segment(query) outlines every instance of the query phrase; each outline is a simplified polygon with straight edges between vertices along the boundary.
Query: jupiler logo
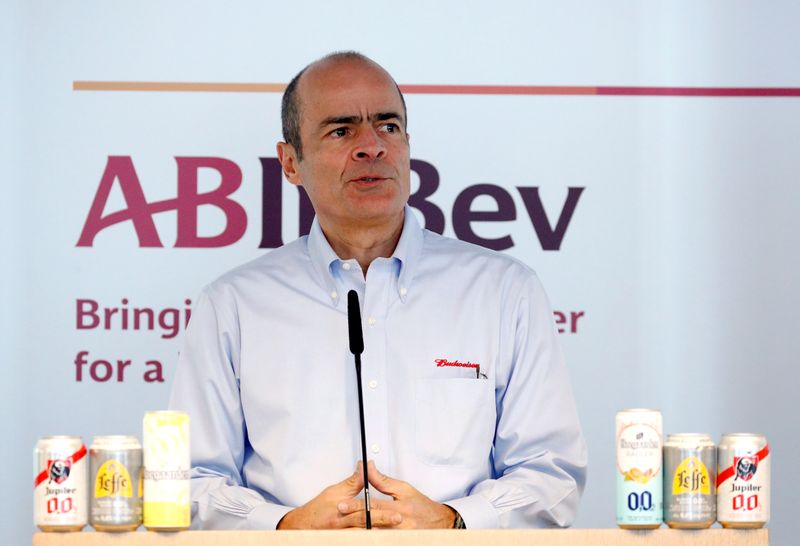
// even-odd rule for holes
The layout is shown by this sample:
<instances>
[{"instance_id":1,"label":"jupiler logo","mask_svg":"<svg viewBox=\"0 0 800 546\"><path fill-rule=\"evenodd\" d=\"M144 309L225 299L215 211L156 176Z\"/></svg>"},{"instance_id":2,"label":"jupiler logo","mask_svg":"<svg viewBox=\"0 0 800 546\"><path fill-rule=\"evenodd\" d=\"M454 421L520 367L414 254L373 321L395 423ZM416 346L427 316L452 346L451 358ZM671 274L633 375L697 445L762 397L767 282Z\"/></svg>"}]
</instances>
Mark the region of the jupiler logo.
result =
<instances>
[{"instance_id":1,"label":"jupiler logo","mask_svg":"<svg viewBox=\"0 0 800 546\"><path fill-rule=\"evenodd\" d=\"M70 474L71 466L71 460L52 460L48 462L49 470L49 481L51 482L55 481L56 484L60 484L66 480L67 480Z\"/></svg>"},{"instance_id":2,"label":"jupiler logo","mask_svg":"<svg viewBox=\"0 0 800 546\"><path fill-rule=\"evenodd\" d=\"M734 462L736 470L736 480L740 479L744 481L749 481L755 474L757 470L758 460L757 456L751 456L747 457L735 457Z\"/></svg>"}]
</instances>

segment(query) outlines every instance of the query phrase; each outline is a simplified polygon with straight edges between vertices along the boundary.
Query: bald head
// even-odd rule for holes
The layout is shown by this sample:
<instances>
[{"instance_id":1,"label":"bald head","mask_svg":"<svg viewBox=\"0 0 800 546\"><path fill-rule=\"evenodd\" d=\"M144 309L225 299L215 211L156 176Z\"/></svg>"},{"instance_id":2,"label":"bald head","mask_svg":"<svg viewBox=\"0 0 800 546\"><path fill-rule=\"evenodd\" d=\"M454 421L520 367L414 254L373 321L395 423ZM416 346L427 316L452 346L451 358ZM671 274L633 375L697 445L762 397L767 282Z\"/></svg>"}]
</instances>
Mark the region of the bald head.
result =
<instances>
[{"instance_id":1,"label":"bald head","mask_svg":"<svg viewBox=\"0 0 800 546\"><path fill-rule=\"evenodd\" d=\"M407 122L407 114L405 101L402 93L391 75L377 63L360 53L353 51L345 51L332 53L306 66L290 81L283 95L281 113L283 137L285 142L291 145L295 149L298 160L302 160L303 154L300 130L303 104L303 98L305 94L304 83L308 75L321 70L335 70L338 65L349 64L362 64L368 67L381 71L393 82L402 103L404 121Z\"/></svg>"}]
</instances>

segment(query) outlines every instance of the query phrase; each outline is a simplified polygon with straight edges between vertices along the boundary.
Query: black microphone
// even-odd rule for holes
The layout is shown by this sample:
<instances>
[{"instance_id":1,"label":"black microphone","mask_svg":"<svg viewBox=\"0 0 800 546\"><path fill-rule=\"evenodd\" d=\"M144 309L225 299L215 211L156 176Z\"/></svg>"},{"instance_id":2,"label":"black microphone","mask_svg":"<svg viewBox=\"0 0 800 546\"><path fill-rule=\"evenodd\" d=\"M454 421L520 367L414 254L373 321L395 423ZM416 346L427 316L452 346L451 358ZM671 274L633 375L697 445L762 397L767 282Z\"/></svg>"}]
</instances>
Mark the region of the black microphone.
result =
<instances>
[{"instance_id":1,"label":"black microphone","mask_svg":"<svg viewBox=\"0 0 800 546\"><path fill-rule=\"evenodd\" d=\"M364 411L363 406L363 397L361 377L361 354L364 349L363 335L358 295L355 290L349 290L348 295L348 305L347 310L348 314L349 348L354 357L356 370L359 410L361 437L362 461L365 497L365 510L366 514L365 525L366 529L372 529L371 520L369 486L367 466Z\"/></svg>"},{"instance_id":2,"label":"black microphone","mask_svg":"<svg viewBox=\"0 0 800 546\"><path fill-rule=\"evenodd\" d=\"M348 315L349 341L350 352L355 355L360 356L364 349L363 335L361 321L359 301L357 292L351 289L348 293L348 305L347 309ZM357 360L357 367L360 367L360 357Z\"/></svg>"}]
</instances>

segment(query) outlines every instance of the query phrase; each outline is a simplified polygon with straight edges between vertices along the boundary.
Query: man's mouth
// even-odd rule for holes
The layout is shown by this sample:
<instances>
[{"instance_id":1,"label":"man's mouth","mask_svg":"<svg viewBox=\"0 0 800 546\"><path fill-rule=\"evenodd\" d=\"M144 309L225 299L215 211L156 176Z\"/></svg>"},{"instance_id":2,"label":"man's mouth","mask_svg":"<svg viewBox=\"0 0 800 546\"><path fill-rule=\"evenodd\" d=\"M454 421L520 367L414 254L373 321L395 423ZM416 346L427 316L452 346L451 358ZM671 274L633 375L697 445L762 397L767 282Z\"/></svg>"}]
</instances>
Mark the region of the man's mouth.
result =
<instances>
[{"instance_id":1,"label":"man's mouth","mask_svg":"<svg viewBox=\"0 0 800 546\"><path fill-rule=\"evenodd\" d=\"M385 178L376 176L364 176L354 179L355 182L367 184L378 182L385 180Z\"/></svg>"}]
</instances>

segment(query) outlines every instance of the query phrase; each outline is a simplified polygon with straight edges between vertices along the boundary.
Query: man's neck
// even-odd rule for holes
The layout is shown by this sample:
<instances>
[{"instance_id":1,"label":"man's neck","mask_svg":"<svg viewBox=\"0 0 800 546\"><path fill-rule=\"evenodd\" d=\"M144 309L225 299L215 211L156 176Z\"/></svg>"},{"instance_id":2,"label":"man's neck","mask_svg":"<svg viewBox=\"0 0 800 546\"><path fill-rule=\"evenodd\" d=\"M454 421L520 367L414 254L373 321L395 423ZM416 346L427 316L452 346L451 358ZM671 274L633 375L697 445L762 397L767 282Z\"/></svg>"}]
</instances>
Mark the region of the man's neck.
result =
<instances>
[{"instance_id":1,"label":"man's neck","mask_svg":"<svg viewBox=\"0 0 800 546\"><path fill-rule=\"evenodd\" d=\"M401 213L398 221L392 223L366 227L356 227L342 228L338 226L327 226L320 222L320 226L325 236L332 248L339 258L346 260L353 258L357 260L366 278L369 266L373 260L379 257L390 257L398 244L403 228L403 213Z\"/></svg>"}]
</instances>

